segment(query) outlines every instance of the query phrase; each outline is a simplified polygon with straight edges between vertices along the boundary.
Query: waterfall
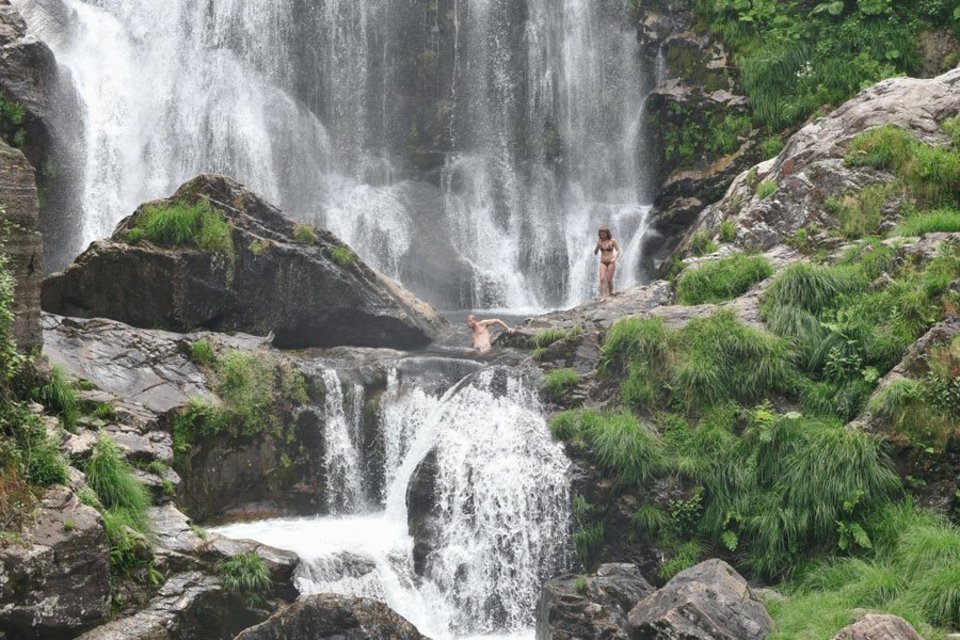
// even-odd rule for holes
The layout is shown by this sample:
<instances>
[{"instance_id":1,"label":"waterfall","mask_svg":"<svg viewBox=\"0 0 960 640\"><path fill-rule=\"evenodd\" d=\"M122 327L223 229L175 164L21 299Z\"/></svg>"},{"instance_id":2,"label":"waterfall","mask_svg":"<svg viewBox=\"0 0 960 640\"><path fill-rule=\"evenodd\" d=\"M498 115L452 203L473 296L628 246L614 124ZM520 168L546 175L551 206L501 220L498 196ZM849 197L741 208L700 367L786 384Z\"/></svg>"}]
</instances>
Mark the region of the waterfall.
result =
<instances>
[{"instance_id":1,"label":"waterfall","mask_svg":"<svg viewBox=\"0 0 960 640\"><path fill-rule=\"evenodd\" d=\"M419 363L420 374L395 370L390 373L387 390L381 394L380 427L386 452L382 462L388 483L380 507L345 509L335 515L232 525L219 530L229 536L250 538L299 553L302 561L295 578L301 593L335 592L380 599L416 624L423 634L436 638L468 638L480 633L496 637L531 637L535 606L543 581L570 566L570 526L569 463L560 447L550 436L533 387L520 373L506 369L489 369L471 374L455 385L429 384L421 371L438 363ZM407 488L429 452L435 457L434 510L436 518L422 572L414 571L414 540L408 532ZM343 384L331 369L321 369L327 389L324 420L329 423L343 415L343 404L331 399L331 388ZM328 482L348 469L324 466Z\"/></svg>"},{"instance_id":2,"label":"waterfall","mask_svg":"<svg viewBox=\"0 0 960 640\"><path fill-rule=\"evenodd\" d=\"M360 425L362 418L363 387L358 384L350 385L351 401L348 405L345 401L342 384L335 370L322 367L320 374L324 384L325 396L323 441L324 445L324 462L326 485L325 504L330 513L356 512L365 508L365 493L360 460Z\"/></svg>"},{"instance_id":3,"label":"waterfall","mask_svg":"<svg viewBox=\"0 0 960 640\"><path fill-rule=\"evenodd\" d=\"M65 114L59 130L72 130L83 143L71 173L79 176L80 200L50 219L82 229L67 254L47 256L52 268L60 268L86 243L106 235L141 202L166 195L195 174L208 170L233 175L295 217L332 229L366 260L442 308L546 308L579 303L594 294L596 228L607 223L623 246L638 254L650 199L640 107L652 83L621 0L442 0L416 4L403 0L278 0L271 2L165 0L12 0L35 35L49 44L80 99L80 113ZM633 284L640 255L625 255L618 286Z\"/></svg>"}]
</instances>

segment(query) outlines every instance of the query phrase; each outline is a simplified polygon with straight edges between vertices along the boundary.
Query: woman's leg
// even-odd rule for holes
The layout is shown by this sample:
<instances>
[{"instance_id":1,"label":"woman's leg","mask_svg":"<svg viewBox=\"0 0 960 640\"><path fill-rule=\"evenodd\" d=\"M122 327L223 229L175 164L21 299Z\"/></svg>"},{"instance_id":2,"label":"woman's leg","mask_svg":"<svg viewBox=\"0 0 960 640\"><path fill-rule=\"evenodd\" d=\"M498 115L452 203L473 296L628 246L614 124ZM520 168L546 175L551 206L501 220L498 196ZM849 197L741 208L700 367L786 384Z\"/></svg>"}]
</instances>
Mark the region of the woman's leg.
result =
<instances>
[{"instance_id":1,"label":"woman's leg","mask_svg":"<svg viewBox=\"0 0 960 640\"><path fill-rule=\"evenodd\" d=\"M610 296L614 296L614 289L613 285L614 277L616 269L616 263L612 263L607 266L606 272L607 284L607 291Z\"/></svg>"},{"instance_id":2,"label":"woman's leg","mask_svg":"<svg viewBox=\"0 0 960 640\"><path fill-rule=\"evenodd\" d=\"M607 283L607 271L608 265L601 262L599 267L600 289L601 300L607 300L607 293L606 289Z\"/></svg>"}]
</instances>

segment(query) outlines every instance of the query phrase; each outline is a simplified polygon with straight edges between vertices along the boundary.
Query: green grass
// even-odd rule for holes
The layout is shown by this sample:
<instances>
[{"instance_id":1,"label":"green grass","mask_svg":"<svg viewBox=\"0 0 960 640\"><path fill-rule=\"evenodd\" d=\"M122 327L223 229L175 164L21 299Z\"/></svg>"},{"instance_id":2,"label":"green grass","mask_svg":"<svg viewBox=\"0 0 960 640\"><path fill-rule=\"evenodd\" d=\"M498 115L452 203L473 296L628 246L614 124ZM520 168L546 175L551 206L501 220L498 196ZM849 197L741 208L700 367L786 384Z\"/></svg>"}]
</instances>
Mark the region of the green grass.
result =
<instances>
[{"instance_id":1,"label":"green grass","mask_svg":"<svg viewBox=\"0 0 960 640\"><path fill-rule=\"evenodd\" d=\"M110 437L102 432L86 468L88 486L94 491L105 510L113 514L125 524L144 534L150 531L148 512L151 502L149 493L140 481L136 479L130 466L122 457L117 446Z\"/></svg>"},{"instance_id":2,"label":"green grass","mask_svg":"<svg viewBox=\"0 0 960 640\"><path fill-rule=\"evenodd\" d=\"M765 138L760 143L759 148L762 157L766 159L772 158L778 155L785 145L782 136L774 134Z\"/></svg>"},{"instance_id":3,"label":"green grass","mask_svg":"<svg viewBox=\"0 0 960 640\"><path fill-rule=\"evenodd\" d=\"M838 218L840 232L845 238L856 239L876 235L880 228L886 202L895 195L896 188L890 184L866 186L858 195L848 195L841 198L832 198L827 200L825 207L829 212Z\"/></svg>"},{"instance_id":4,"label":"green grass","mask_svg":"<svg viewBox=\"0 0 960 640\"><path fill-rule=\"evenodd\" d=\"M222 584L227 591L243 598L250 607L263 607L272 589L272 581L268 570L263 561L256 553L252 551L238 554L217 564L218 573Z\"/></svg>"},{"instance_id":5,"label":"green grass","mask_svg":"<svg viewBox=\"0 0 960 640\"><path fill-rule=\"evenodd\" d=\"M702 546L699 542L692 540L682 545L669 560L664 562L658 572L658 576L664 580L669 580L682 571L699 563L704 557L704 550Z\"/></svg>"},{"instance_id":6,"label":"green grass","mask_svg":"<svg viewBox=\"0 0 960 640\"><path fill-rule=\"evenodd\" d=\"M937 210L920 213L904 218L896 228L890 233L890 237L905 236L919 236L929 233L947 232L952 233L960 232L960 209L952 208L946 208Z\"/></svg>"},{"instance_id":7,"label":"green grass","mask_svg":"<svg viewBox=\"0 0 960 640\"><path fill-rule=\"evenodd\" d=\"M689 305L720 302L738 297L747 291L750 287L772 275L773 269L767 260L761 256L739 254L730 257L709 261L684 272L677 284L677 299L680 304Z\"/></svg>"},{"instance_id":8,"label":"green grass","mask_svg":"<svg viewBox=\"0 0 960 640\"><path fill-rule=\"evenodd\" d=\"M866 287L866 281L857 270L819 266L801 262L792 264L782 271L764 293L764 304L769 307L774 306L778 307L793 306L813 314L817 314L834 307L842 296L856 292Z\"/></svg>"},{"instance_id":9,"label":"green grass","mask_svg":"<svg viewBox=\"0 0 960 640\"><path fill-rule=\"evenodd\" d=\"M590 568L600 560L603 552L603 546L605 534L605 525L603 521L599 521L577 529L573 535L573 540L577 555L582 565L586 568Z\"/></svg>"},{"instance_id":10,"label":"green grass","mask_svg":"<svg viewBox=\"0 0 960 640\"><path fill-rule=\"evenodd\" d=\"M210 341L201 339L190 344L189 349L189 360L195 364L207 367L212 367L216 362L216 352L214 346Z\"/></svg>"},{"instance_id":11,"label":"green grass","mask_svg":"<svg viewBox=\"0 0 960 640\"><path fill-rule=\"evenodd\" d=\"M664 356L668 348L667 341L668 334L662 318L641 319L637 318L625 318L617 321L608 331L602 344L598 368L605 375L619 375L627 373L632 362L658 361Z\"/></svg>"},{"instance_id":12,"label":"green grass","mask_svg":"<svg viewBox=\"0 0 960 640\"><path fill-rule=\"evenodd\" d=\"M700 257L717 251L718 245L712 240L707 232L703 231L698 231L691 236L689 244L689 252L691 256Z\"/></svg>"},{"instance_id":13,"label":"green grass","mask_svg":"<svg viewBox=\"0 0 960 640\"><path fill-rule=\"evenodd\" d=\"M332 260L338 265L342 267L347 267L355 263L357 259L357 255L345 245L335 245L329 249L329 253Z\"/></svg>"},{"instance_id":14,"label":"green grass","mask_svg":"<svg viewBox=\"0 0 960 640\"><path fill-rule=\"evenodd\" d=\"M556 328L550 328L539 332L530 338L530 346L535 349L546 348L556 342L567 339L569 335L569 331L564 329Z\"/></svg>"},{"instance_id":15,"label":"green grass","mask_svg":"<svg viewBox=\"0 0 960 640\"><path fill-rule=\"evenodd\" d=\"M545 392L552 397L556 398L560 398L575 387L579 382L579 375L576 370L568 368L550 370L545 373L542 385Z\"/></svg>"},{"instance_id":16,"label":"green grass","mask_svg":"<svg viewBox=\"0 0 960 640\"><path fill-rule=\"evenodd\" d=\"M942 124L942 128L951 138L955 147L960 148L960 114L944 121Z\"/></svg>"},{"instance_id":17,"label":"green grass","mask_svg":"<svg viewBox=\"0 0 960 640\"><path fill-rule=\"evenodd\" d=\"M897 171L906 165L911 158L918 143L915 137L907 131L894 125L888 125L873 129L857 136L852 140L845 158L845 164L853 167L864 166L887 171Z\"/></svg>"},{"instance_id":18,"label":"green grass","mask_svg":"<svg viewBox=\"0 0 960 640\"><path fill-rule=\"evenodd\" d=\"M771 181L762 181L757 185L755 193L760 200L764 200L777 191L778 187L776 183Z\"/></svg>"},{"instance_id":19,"label":"green grass","mask_svg":"<svg viewBox=\"0 0 960 640\"><path fill-rule=\"evenodd\" d=\"M304 223L297 223L294 228L294 240L297 244L308 245L315 245L319 239L317 232L312 226Z\"/></svg>"},{"instance_id":20,"label":"green grass","mask_svg":"<svg viewBox=\"0 0 960 640\"><path fill-rule=\"evenodd\" d=\"M206 200L199 200L193 203L182 201L166 205L157 205L147 206L136 220L128 238L131 242L143 238L161 246L191 246L223 255L232 260L235 254L231 228L229 224L222 214L214 210Z\"/></svg>"},{"instance_id":21,"label":"green grass","mask_svg":"<svg viewBox=\"0 0 960 640\"><path fill-rule=\"evenodd\" d=\"M736 225L730 220L723 220L720 225L719 230L719 239L721 243L729 244L735 242L736 238Z\"/></svg>"},{"instance_id":22,"label":"green grass","mask_svg":"<svg viewBox=\"0 0 960 640\"><path fill-rule=\"evenodd\" d=\"M80 413L79 403L76 392L72 384L67 378L65 373L61 367L53 364L48 380L34 392L35 400L60 416L65 428L70 429L74 428Z\"/></svg>"}]
</instances>

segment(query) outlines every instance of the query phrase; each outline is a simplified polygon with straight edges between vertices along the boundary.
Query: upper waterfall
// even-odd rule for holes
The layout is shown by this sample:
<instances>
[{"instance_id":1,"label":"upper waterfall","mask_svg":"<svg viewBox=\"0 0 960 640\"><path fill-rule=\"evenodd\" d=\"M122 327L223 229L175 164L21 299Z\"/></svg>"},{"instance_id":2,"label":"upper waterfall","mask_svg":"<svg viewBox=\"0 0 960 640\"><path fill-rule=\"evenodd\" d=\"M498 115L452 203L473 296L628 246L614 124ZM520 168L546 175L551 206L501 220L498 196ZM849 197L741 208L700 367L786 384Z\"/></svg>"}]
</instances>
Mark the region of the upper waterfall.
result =
<instances>
[{"instance_id":1,"label":"upper waterfall","mask_svg":"<svg viewBox=\"0 0 960 640\"><path fill-rule=\"evenodd\" d=\"M84 147L72 155L79 203L46 219L77 228L68 242L51 245L50 265L59 269L86 243L104 236L142 201L169 194L181 182L205 170L231 174L300 219L329 228L358 250L364 259L441 307L553 307L578 303L591 296L595 277L592 250L597 226L608 224L627 250L618 286L634 283L649 199L644 140L643 101L651 83L631 25L620 0L439 0L422 4L393 0L280 0L269 2L168 0L13 0L35 35L49 44L78 98L80 113L65 113L57 130L73 131Z\"/></svg>"}]
</instances>

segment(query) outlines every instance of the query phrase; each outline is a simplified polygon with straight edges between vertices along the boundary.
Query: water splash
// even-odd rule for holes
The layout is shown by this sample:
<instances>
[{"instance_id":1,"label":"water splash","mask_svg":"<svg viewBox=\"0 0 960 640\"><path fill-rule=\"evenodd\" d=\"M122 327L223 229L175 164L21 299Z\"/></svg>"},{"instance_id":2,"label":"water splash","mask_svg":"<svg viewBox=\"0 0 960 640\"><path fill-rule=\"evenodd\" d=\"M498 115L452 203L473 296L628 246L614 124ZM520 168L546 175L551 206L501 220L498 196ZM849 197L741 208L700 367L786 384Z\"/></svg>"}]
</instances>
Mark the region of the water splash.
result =
<instances>
[{"instance_id":1,"label":"water splash","mask_svg":"<svg viewBox=\"0 0 960 640\"><path fill-rule=\"evenodd\" d=\"M384 511L234 525L220 530L230 536L251 538L299 553L303 561L295 574L298 587L304 593L335 592L381 599L432 638L465 638L481 633L493 638L532 637L534 609L543 581L570 566L569 462L550 436L534 391L522 375L501 368L473 374L447 389L399 370L391 372L388 388L381 397L384 440L394 452L384 464L390 482ZM413 572L413 539L408 534L407 487L420 462L430 450L436 452L436 493L438 524L421 577Z\"/></svg>"},{"instance_id":2,"label":"water splash","mask_svg":"<svg viewBox=\"0 0 960 640\"><path fill-rule=\"evenodd\" d=\"M325 391L324 429L323 433L324 449L324 466L326 483L324 500L329 513L357 513L366 507L365 490L359 451L361 422L363 411L363 387L357 384L350 385L350 406L345 402L342 384L336 370L323 368L319 370Z\"/></svg>"}]
</instances>

